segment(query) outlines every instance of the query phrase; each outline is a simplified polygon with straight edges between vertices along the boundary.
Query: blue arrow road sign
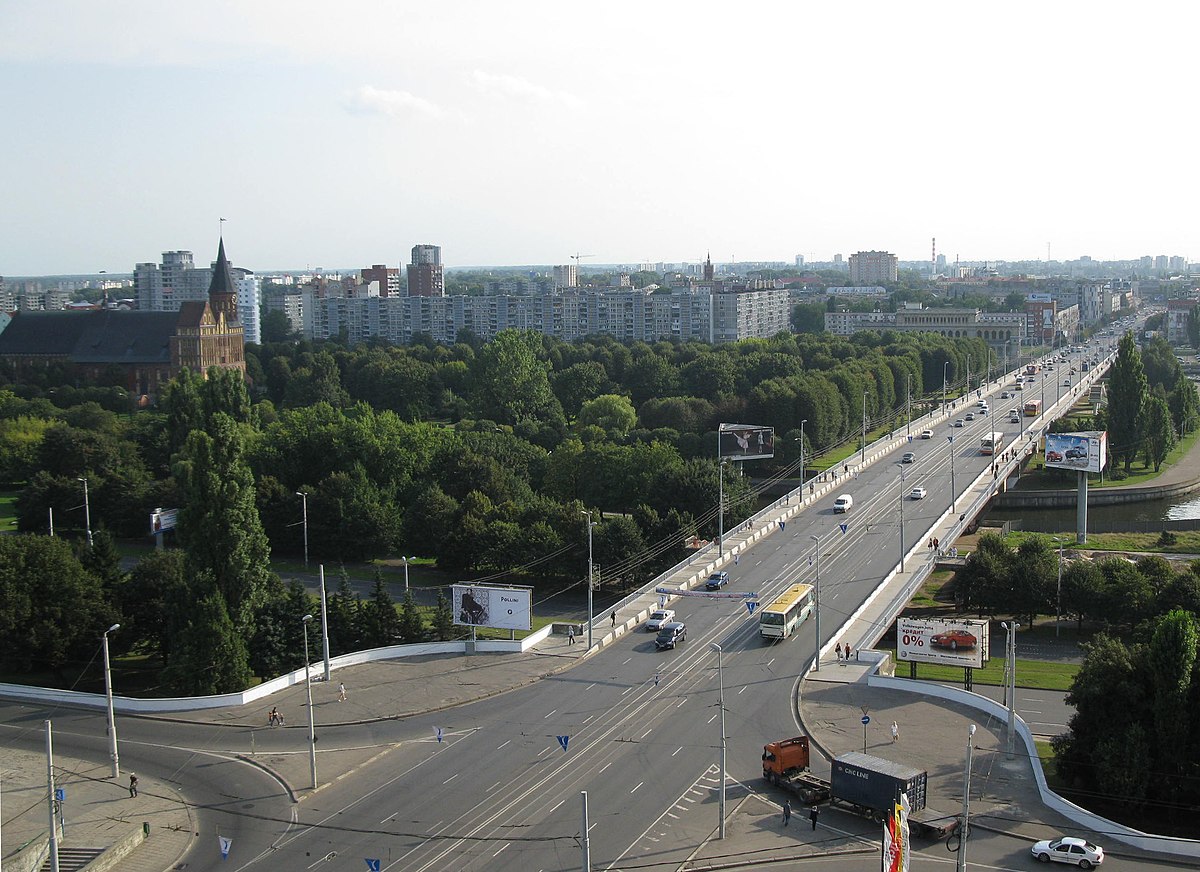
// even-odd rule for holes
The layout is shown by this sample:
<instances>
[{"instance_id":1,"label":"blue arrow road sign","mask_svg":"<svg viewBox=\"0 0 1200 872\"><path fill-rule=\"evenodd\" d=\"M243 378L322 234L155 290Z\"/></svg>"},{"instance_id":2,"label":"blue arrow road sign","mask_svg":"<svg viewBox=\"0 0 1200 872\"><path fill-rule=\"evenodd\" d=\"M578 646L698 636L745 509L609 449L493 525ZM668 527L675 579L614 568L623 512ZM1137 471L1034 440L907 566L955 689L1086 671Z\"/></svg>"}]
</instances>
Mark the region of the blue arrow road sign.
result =
<instances>
[{"instance_id":1,"label":"blue arrow road sign","mask_svg":"<svg viewBox=\"0 0 1200 872\"><path fill-rule=\"evenodd\" d=\"M861 719L861 723L865 726L869 724L871 719L868 715L863 715Z\"/></svg>"},{"instance_id":2,"label":"blue arrow road sign","mask_svg":"<svg viewBox=\"0 0 1200 872\"><path fill-rule=\"evenodd\" d=\"M364 858L369 872L381 872L381 860L374 858Z\"/></svg>"},{"instance_id":3,"label":"blue arrow road sign","mask_svg":"<svg viewBox=\"0 0 1200 872\"><path fill-rule=\"evenodd\" d=\"M560 735L556 737L563 751L567 751L569 739L569 735Z\"/></svg>"}]
</instances>

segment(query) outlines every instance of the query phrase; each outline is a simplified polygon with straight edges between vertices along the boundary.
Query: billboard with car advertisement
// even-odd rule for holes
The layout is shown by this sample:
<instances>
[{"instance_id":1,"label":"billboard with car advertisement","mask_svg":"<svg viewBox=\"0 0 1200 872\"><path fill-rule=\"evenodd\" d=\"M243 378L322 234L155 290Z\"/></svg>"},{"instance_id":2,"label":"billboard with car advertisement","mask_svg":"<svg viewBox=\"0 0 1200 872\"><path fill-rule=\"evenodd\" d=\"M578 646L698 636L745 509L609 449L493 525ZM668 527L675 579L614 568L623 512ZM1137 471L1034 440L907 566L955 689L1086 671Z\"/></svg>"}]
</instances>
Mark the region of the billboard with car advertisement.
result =
<instances>
[{"instance_id":1,"label":"billboard with car advertisement","mask_svg":"<svg viewBox=\"0 0 1200 872\"><path fill-rule=\"evenodd\" d=\"M1107 431L1093 431L1091 432L1047 434L1045 438L1045 452L1044 461L1046 467L1086 472L1098 474L1106 464L1107 454Z\"/></svg>"},{"instance_id":2,"label":"billboard with car advertisement","mask_svg":"<svg viewBox=\"0 0 1200 872\"><path fill-rule=\"evenodd\" d=\"M773 428L755 425L728 423L721 423L719 430L719 457L735 460L748 460L774 457L773 444Z\"/></svg>"},{"instance_id":3,"label":"billboard with car advertisement","mask_svg":"<svg viewBox=\"0 0 1200 872\"><path fill-rule=\"evenodd\" d=\"M527 631L531 629L531 587L502 587L479 585L452 585L453 623L457 625L486 627Z\"/></svg>"},{"instance_id":4,"label":"billboard with car advertisement","mask_svg":"<svg viewBox=\"0 0 1200 872\"><path fill-rule=\"evenodd\" d=\"M899 661L921 662L953 666L980 668L990 659L988 621L963 619L919 619L902 617L897 620L897 657Z\"/></svg>"}]
</instances>

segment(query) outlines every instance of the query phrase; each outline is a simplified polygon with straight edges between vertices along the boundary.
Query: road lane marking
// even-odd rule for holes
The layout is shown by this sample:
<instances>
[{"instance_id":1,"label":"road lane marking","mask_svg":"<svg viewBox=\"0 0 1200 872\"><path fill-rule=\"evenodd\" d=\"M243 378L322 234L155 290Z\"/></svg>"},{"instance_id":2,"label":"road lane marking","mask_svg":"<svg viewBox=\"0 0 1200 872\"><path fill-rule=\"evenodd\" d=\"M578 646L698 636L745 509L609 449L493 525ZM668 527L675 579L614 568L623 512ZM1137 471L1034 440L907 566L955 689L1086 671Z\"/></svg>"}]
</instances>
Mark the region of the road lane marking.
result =
<instances>
[{"instance_id":1,"label":"road lane marking","mask_svg":"<svg viewBox=\"0 0 1200 872\"><path fill-rule=\"evenodd\" d=\"M506 843L497 850L493 855L493 858L497 856L505 850L506 850L509 845L510 844Z\"/></svg>"},{"instance_id":2,"label":"road lane marking","mask_svg":"<svg viewBox=\"0 0 1200 872\"><path fill-rule=\"evenodd\" d=\"M766 664L768 667L773 663L776 658L777 657L772 657Z\"/></svg>"},{"instance_id":3,"label":"road lane marking","mask_svg":"<svg viewBox=\"0 0 1200 872\"><path fill-rule=\"evenodd\" d=\"M643 739L650 734L653 730L653 728L649 728L640 738L641 739Z\"/></svg>"},{"instance_id":4,"label":"road lane marking","mask_svg":"<svg viewBox=\"0 0 1200 872\"><path fill-rule=\"evenodd\" d=\"M497 750L503 749L503 748L509 744L510 744L511 740L506 740L506 741L499 746L498 746Z\"/></svg>"},{"instance_id":5,"label":"road lane marking","mask_svg":"<svg viewBox=\"0 0 1200 872\"><path fill-rule=\"evenodd\" d=\"M636 792L644 783L644 782L645 781L641 782L630 791L631 794Z\"/></svg>"},{"instance_id":6,"label":"road lane marking","mask_svg":"<svg viewBox=\"0 0 1200 872\"><path fill-rule=\"evenodd\" d=\"M672 753L671 757L675 756L683 750L683 746L680 746L676 751Z\"/></svg>"},{"instance_id":7,"label":"road lane marking","mask_svg":"<svg viewBox=\"0 0 1200 872\"><path fill-rule=\"evenodd\" d=\"M444 780L443 785L447 784L451 781L458 777L459 773L455 773L455 774L450 777L451 778Z\"/></svg>"},{"instance_id":8,"label":"road lane marking","mask_svg":"<svg viewBox=\"0 0 1200 872\"><path fill-rule=\"evenodd\" d=\"M681 698L683 699L680 699L676 706L677 708L685 704L687 700L686 698Z\"/></svg>"},{"instance_id":9,"label":"road lane marking","mask_svg":"<svg viewBox=\"0 0 1200 872\"><path fill-rule=\"evenodd\" d=\"M551 814L555 811L561 806L562 806L566 799L561 800L551 808L547 812L547 814Z\"/></svg>"},{"instance_id":10,"label":"road lane marking","mask_svg":"<svg viewBox=\"0 0 1200 872\"><path fill-rule=\"evenodd\" d=\"M585 689L585 691L589 690L597 685L594 681L593 683L589 684Z\"/></svg>"},{"instance_id":11,"label":"road lane marking","mask_svg":"<svg viewBox=\"0 0 1200 872\"><path fill-rule=\"evenodd\" d=\"M714 714L708 719L707 723L711 723L717 718L718 714Z\"/></svg>"},{"instance_id":12,"label":"road lane marking","mask_svg":"<svg viewBox=\"0 0 1200 872\"><path fill-rule=\"evenodd\" d=\"M616 761L609 761L599 770L597 774L601 774Z\"/></svg>"},{"instance_id":13,"label":"road lane marking","mask_svg":"<svg viewBox=\"0 0 1200 872\"><path fill-rule=\"evenodd\" d=\"M623 661L622 665L629 663L629 662L634 658L630 657Z\"/></svg>"},{"instance_id":14,"label":"road lane marking","mask_svg":"<svg viewBox=\"0 0 1200 872\"><path fill-rule=\"evenodd\" d=\"M557 710L553 710L546 715L544 715L544 719L548 718L553 715L556 714Z\"/></svg>"},{"instance_id":15,"label":"road lane marking","mask_svg":"<svg viewBox=\"0 0 1200 872\"><path fill-rule=\"evenodd\" d=\"M633 686L629 686L624 692L623 690L622 696L628 693L633 690Z\"/></svg>"},{"instance_id":16,"label":"road lane marking","mask_svg":"<svg viewBox=\"0 0 1200 872\"><path fill-rule=\"evenodd\" d=\"M499 786L502 782L498 781L490 787L484 792L489 792Z\"/></svg>"},{"instance_id":17,"label":"road lane marking","mask_svg":"<svg viewBox=\"0 0 1200 872\"><path fill-rule=\"evenodd\" d=\"M743 686L740 690L739 688L738 695L739 695L744 692L747 688L747 686Z\"/></svg>"},{"instance_id":18,"label":"road lane marking","mask_svg":"<svg viewBox=\"0 0 1200 872\"><path fill-rule=\"evenodd\" d=\"M539 757L548 752L551 750L551 746L548 746L545 748L540 752L539 752L537 756Z\"/></svg>"},{"instance_id":19,"label":"road lane marking","mask_svg":"<svg viewBox=\"0 0 1200 872\"><path fill-rule=\"evenodd\" d=\"M583 721L583 723L586 723L592 719L593 715L588 715Z\"/></svg>"}]
</instances>

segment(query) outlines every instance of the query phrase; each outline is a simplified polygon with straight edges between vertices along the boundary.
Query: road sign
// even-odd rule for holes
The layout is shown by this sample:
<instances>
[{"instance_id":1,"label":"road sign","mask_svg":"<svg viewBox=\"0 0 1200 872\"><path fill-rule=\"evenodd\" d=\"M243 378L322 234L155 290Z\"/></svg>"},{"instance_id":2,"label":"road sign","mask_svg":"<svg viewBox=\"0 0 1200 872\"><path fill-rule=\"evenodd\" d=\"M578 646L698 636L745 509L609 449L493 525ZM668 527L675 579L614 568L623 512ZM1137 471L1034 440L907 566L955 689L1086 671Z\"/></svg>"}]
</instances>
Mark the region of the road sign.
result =
<instances>
[{"instance_id":1,"label":"road sign","mask_svg":"<svg viewBox=\"0 0 1200 872\"><path fill-rule=\"evenodd\" d=\"M54 797L55 801L61 802L65 801L65 788L55 788Z\"/></svg>"},{"instance_id":2,"label":"road sign","mask_svg":"<svg viewBox=\"0 0 1200 872\"><path fill-rule=\"evenodd\" d=\"M569 739L569 735L560 735L556 737L563 751L567 751Z\"/></svg>"},{"instance_id":3,"label":"road sign","mask_svg":"<svg viewBox=\"0 0 1200 872\"><path fill-rule=\"evenodd\" d=\"M865 726L869 724L871 719L870 719L869 715L863 715L861 719L861 723Z\"/></svg>"}]
</instances>

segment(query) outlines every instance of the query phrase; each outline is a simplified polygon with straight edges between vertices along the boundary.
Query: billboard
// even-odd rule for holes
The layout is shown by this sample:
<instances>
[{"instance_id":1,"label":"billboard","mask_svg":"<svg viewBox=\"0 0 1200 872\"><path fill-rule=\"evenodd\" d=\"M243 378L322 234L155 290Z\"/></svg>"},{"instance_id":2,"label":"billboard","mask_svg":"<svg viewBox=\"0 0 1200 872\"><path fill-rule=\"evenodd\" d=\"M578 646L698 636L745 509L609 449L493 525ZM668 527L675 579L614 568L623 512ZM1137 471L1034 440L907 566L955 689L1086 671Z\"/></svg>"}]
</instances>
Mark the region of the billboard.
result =
<instances>
[{"instance_id":1,"label":"billboard","mask_svg":"<svg viewBox=\"0 0 1200 872\"><path fill-rule=\"evenodd\" d=\"M897 657L899 661L921 662L953 666L980 668L990 659L988 621L963 619L919 619L902 617L897 620Z\"/></svg>"},{"instance_id":2,"label":"billboard","mask_svg":"<svg viewBox=\"0 0 1200 872\"><path fill-rule=\"evenodd\" d=\"M151 533L152 535L166 532L175 528L177 524L177 519L178 509L158 509L151 513Z\"/></svg>"},{"instance_id":3,"label":"billboard","mask_svg":"<svg viewBox=\"0 0 1200 872\"><path fill-rule=\"evenodd\" d=\"M480 585L452 585L453 624L457 625L474 626L527 631L531 629L531 601L532 589L525 587L500 587Z\"/></svg>"},{"instance_id":4,"label":"billboard","mask_svg":"<svg viewBox=\"0 0 1200 872\"><path fill-rule=\"evenodd\" d=\"M1107 456L1107 431L1092 431L1090 432L1047 434L1045 438L1045 450L1044 461L1045 467L1087 472L1098 474L1105 465Z\"/></svg>"},{"instance_id":5,"label":"billboard","mask_svg":"<svg viewBox=\"0 0 1200 872\"><path fill-rule=\"evenodd\" d=\"M721 423L719 430L719 444L718 457L736 460L746 460L774 457L773 444L773 428L754 425L730 423Z\"/></svg>"}]
</instances>

